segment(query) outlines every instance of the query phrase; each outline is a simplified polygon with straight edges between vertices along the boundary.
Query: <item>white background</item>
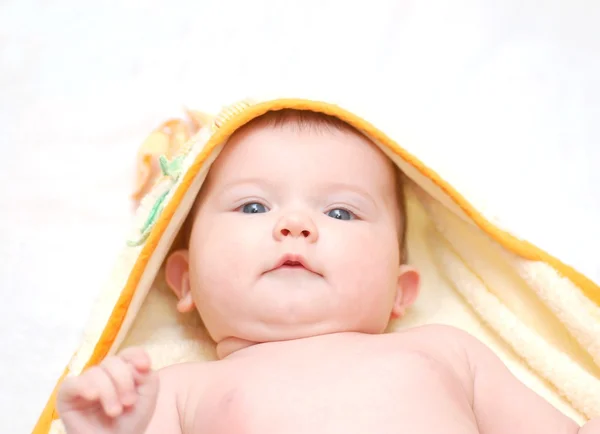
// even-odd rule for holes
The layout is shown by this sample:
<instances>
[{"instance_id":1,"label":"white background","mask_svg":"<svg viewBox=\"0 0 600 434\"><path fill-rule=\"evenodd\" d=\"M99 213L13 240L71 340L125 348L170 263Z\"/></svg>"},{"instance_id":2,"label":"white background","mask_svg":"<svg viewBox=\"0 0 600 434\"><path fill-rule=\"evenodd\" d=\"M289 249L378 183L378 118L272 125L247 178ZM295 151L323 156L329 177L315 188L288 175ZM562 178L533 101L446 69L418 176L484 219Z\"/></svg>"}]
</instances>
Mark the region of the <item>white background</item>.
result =
<instances>
[{"instance_id":1,"label":"white background","mask_svg":"<svg viewBox=\"0 0 600 434\"><path fill-rule=\"evenodd\" d=\"M0 3L0 145L3 166L0 172L0 433L28 433L77 343L92 303L122 242L130 212L129 199L135 151L148 131L168 116L180 114L183 104L211 111L248 95L279 93L351 102L352 108L365 107L365 114L378 112L386 131L419 156L419 145L428 148L427 162L503 223L600 282L599 254L600 187L600 125L600 5L594 1L434 1L302 2L266 1L105 1L101 2L6 0Z\"/></svg>"}]
</instances>

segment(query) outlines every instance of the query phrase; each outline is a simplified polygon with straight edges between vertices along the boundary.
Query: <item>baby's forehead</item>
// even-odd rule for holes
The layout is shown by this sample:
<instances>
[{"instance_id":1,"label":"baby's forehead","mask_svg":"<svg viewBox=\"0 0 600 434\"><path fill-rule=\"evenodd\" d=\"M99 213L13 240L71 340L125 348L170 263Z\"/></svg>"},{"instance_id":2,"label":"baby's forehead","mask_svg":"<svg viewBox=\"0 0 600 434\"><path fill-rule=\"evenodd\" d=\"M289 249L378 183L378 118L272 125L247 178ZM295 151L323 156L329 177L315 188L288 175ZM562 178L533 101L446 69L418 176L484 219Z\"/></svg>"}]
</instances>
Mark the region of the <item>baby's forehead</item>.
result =
<instances>
[{"instance_id":1,"label":"baby's forehead","mask_svg":"<svg viewBox=\"0 0 600 434\"><path fill-rule=\"evenodd\" d=\"M238 178L255 178L268 177L279 169L278 175L294 175L308 182L315 181L306 176L307 172L315 173L319 178L336 177L349 180L353 183L375 184L387 190L391 184L398 184L398 168L386 154L371 140L355 128L338 118L317 112L286 109L268 112L252 120L238 129L230 136L221 152L212 165L201 190L215 190L211 187L227 184ZM288 183L290 177L280 176L283 182Z\"/></svg>"},{"instance_id":2,"label":"baby's forehead","mask_svg":"<svg viewBox=\"0 0 600 434\"><path fill-rule=\"evenodd\" d=\"M316 181L308 175L313 173L317 178L330 177L358 184L375 185L387 188L396 177L397 167L374 142L350 126L339 121L335 123L310 123L305 119L291 118L285 122L268 118L267 120L260 119L241 128L232 135L211 168L207 181L209 185L229 182L233 178L259 178L263 176L273 179L272 174L282 175L283 171L287 174L308 181ZM280 179L287 184L291 181L289 177L284 176ZM322 118L316 118L315 122L323 122Z\"/></svg>"}]
</instances>

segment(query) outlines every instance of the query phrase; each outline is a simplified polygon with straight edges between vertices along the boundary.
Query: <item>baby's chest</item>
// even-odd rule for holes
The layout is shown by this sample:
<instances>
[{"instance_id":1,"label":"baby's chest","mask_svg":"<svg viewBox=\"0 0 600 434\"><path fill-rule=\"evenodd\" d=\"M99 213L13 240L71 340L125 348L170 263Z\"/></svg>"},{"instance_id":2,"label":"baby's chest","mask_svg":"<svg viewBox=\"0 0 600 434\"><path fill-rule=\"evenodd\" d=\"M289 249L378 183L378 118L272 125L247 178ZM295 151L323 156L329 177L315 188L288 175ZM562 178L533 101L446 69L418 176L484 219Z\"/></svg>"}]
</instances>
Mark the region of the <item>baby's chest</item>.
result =
<instances>
[{"instance_id":1,"label":"baby's chest","mask_svg":"<svg viewBox=\"0 0 600 434\"><path fill-rule=\"evenodd\" d=\"M186 410L190 424L188 433L254 433L275 432L298 433L310 432L329 433L353 433L376 432L381 433L420 432L422 427L428 432L445 425L444 432L448 432L448 421L460 421L463 413L463 422L471 427L472 415L467 400L457 379L447 370L432 361L413 355L403 355L378 358L350 359L346 360L321 358L310 361L273 364L268 362L241 364L212 385L207 393L189 400L190 407ZM465 425L461 425L462 432L468 432Z\"/></svg>"}]
</instances>

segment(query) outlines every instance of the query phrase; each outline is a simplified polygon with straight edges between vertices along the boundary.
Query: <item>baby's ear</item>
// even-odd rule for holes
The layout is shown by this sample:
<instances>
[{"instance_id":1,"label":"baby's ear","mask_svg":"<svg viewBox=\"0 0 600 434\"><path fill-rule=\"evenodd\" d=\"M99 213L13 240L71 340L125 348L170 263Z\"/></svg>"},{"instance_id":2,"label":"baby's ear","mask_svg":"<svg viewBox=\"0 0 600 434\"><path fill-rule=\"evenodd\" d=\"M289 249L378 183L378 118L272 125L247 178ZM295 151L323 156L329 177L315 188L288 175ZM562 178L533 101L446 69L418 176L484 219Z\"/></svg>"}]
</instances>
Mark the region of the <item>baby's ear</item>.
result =
<instances>
[{"instance_id":1,"label":"baby's ear","mask_svg":"<svg viewBox=\"0 0 600 434\"><path fill-rule=\"evenodd\" d=\"M177 306L178 311L183 313L193 310L194 304L191 292L189 273L189 265L188 252L185 248L171 253L167 259L165 269L165 278L168 286L172 290L179 300Z\"/></svg>"},{"instance_id":2,"label":"baby's ear","mask_svg":"<svg viewBox=\"0 0 600 434\"><path fill-rule=\"evenodd\" d=\"M420 275L417 269L408 265L400 265L397 283L397 289L396 296L391 316L393 318L398 318L404 315L407 308L413 304L417 298L420 288Z\"/></svg>"}]
</instances>

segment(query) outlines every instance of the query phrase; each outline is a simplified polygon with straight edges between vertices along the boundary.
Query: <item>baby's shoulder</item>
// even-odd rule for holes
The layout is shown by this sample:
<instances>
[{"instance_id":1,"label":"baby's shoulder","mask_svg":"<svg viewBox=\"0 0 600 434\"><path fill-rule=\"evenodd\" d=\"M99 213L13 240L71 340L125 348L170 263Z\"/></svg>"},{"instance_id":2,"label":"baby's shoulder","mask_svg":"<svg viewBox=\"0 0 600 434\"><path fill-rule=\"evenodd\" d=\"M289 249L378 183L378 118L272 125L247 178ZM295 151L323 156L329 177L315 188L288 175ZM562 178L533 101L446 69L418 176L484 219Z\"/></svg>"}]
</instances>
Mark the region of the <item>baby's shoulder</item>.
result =
<instances>
[{"instance_id":1,"label":"baby's shoulder","mask_svg":"<svg viewBox=\"0 0 600 434\"><path fill-rule=\"evenodd\" d=\"M211 404L218 395L220 389L219 385L225 380L227 370L222 368L222 361L205 361L201 362L188 362L171 365L158 370L160 385L160 392L169 395L175 404L182 432L196 432L197 430L189 427L194 427L197 419L209 419L211 414Z\"/></svg>"},{"instance_id":2,"label":"baby's shoulder","mask_svg":"<svg viewBox=\"0 0 600 434\"><path fill-rule=\"evenodd\" d=\"M408 339L417 340L420 342L427 342L434 341L439 344L442 343L449 346L459 345L460 346L472 346L477 339L466 331L450 325L440 324L428 324L419 326L408 328L395 333L399 339Z\"/></svg>"},{"instance_id":3,"label":"baby's shoulder","mask_svg":"<svg viewBox=\"0 0 600 434\"><path fill-rule=\"evenodd\" d=\"M487 357L492 352L487 345L472 334L459 328L447 325L431 325L423 327L423 334L436 343L444 342L443 348L452 349L456 351L461 351L467 358L470 363L474 363L482 357Z\"/></svg>"},{"instance_id":4,"label":"baby's shoulder","mask_svg":"<svg viewBox=\"0 0 600 434\"><path fill-rule=\"evenodd\" d=\"M399 346L412 348L422 354L424 354L443 363L450 363L455 366L463 366L469 370L473 355L480 351L480 347L483 345L479 340L469 333L453 326L438 324L430 324L406 329L392 334L397 341Z\"/></svg>"},{"instance_id":5,"label":"baby's shoulder","mask_svg":"<svg viewBox=\"0 0 600 434\"><path fill-rule=\"evenodd\" d=\"M202 399L205 395L210 394L213 383L218 380L220 375L219 362L213 361L205 362L187 362L170 365L162 368L158 371L161 392L169 395L175 400L176 406L180 415L184 415L191 402L197 402Z\"/></svg>"},{"instance_id":6,"label":"baby's shoulder","mask_svg":"<svg viewBox=\"0 0 600 434\"><path fill-rule=\"evenodd\" d=\"M158 371L161 389L179 398L184 398L192 391L196 393L205 388L210 381L216 377L218 370L216 364L219 362L185 362L167 366L162 368Z\"/></svg>"},{"instance_id":7,"label":"baby's shoulder","mask_svg":"<svg viewBox=\"0 0 600 434\"><path fill-rule=\"evenodd\" d=\"M161 368L158 372L160 380L168 384L177 385L186 385L197 380L202 381L209 377L214 375L218 367L218 362L212 361L199 361L195 362L186 362L178 363Z\"/></svg>"},{"instance_id":8,"label":"baby's shoulder","mask_svg":"<svg viewBox=\"0 0 600 434\"><path fill-rule=\"evenodd\" d=\"M458 328L446 325L425 325L407 329L397 334L398 346L405 348L409 346L410 350L431 361L433 366L443 372L449 373L461 382L468 396L473 396L473 380L474 376L473 363L473 354L477 353L479 347L483 344L467 332Z\"/></svg>"}]
</instances>

